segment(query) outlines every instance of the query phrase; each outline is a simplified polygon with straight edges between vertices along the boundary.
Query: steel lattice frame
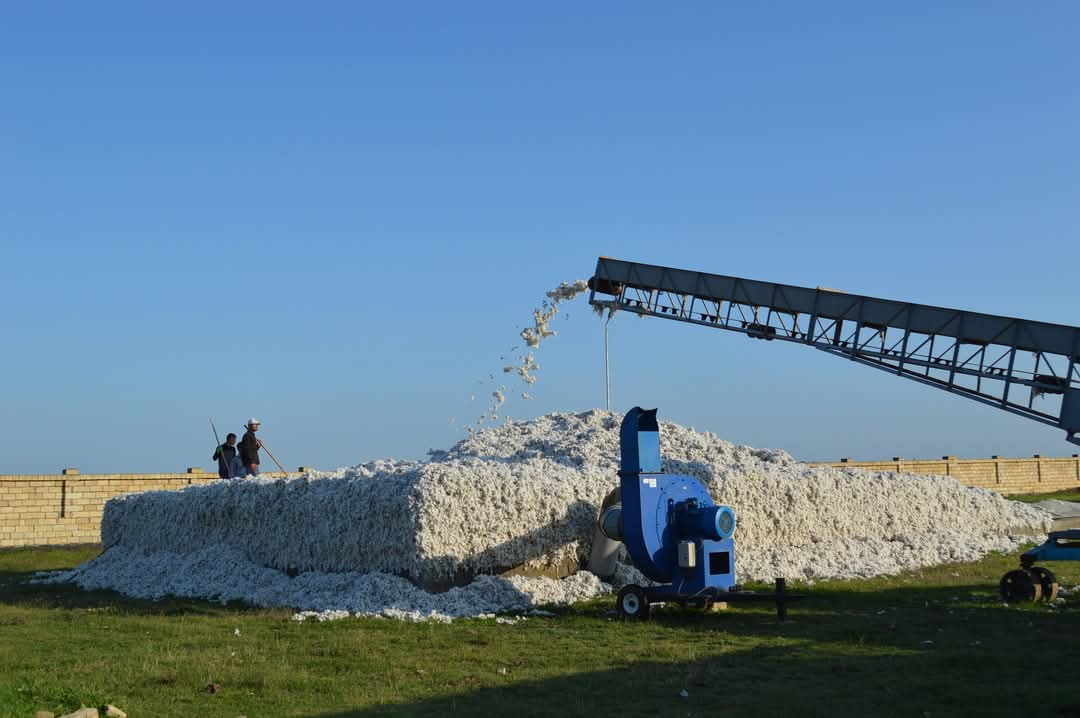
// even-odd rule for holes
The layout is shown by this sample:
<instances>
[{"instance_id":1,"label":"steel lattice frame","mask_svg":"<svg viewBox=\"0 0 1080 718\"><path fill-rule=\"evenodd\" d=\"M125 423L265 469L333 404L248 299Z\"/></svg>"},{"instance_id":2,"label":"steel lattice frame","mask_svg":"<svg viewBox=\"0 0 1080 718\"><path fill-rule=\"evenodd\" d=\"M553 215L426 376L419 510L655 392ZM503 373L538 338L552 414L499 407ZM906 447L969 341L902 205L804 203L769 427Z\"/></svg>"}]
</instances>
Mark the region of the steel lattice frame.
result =
<instances>
[{"instance_id":1,"label":"steel lattice frame","mask_svg":"<svg viewBox=\"0 0 1080 718\"><path fill-rule=\"evenodd\" d=\"M590 303L598 307L736 331L757 339L796 342L1064 429L1069 442L1080 443L1080 328L857 295L819 287L815 289L600 258L591 285Z\"/></svg>"}]
</instances>

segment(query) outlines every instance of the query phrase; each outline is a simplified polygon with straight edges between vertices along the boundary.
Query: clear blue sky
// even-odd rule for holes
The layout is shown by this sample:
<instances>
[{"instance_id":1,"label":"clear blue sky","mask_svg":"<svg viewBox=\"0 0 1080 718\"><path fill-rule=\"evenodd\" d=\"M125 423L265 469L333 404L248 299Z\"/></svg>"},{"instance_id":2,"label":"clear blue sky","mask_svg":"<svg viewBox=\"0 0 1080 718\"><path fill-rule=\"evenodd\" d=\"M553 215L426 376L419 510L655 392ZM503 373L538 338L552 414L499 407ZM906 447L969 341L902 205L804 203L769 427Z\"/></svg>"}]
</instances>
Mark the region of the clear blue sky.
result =
<instances>
[{"instance_id":1,"label":"clear blue sky","mask_svg":"<svg viewBox=\"0 0 1080 718\"><path fill-rule=\"evenodd\" d=\"M0 12L0 337L0 473L178 470L212 466L209 415L227 430L258 414L267 446L288 466L331 468L383 457L415 458L452 444L484 409L486 384L547 289L591 274L598 255L1072 324L1080 324L1080 5L1074 2L756 3L279 3L7 3ZM662 417L753 445L785 448L801 459L1075 452L1057 430L815 352L657 320L618 317L612 324L613 409L658 405ZM581 297L556 321L560 334L542 347L534 402L510 399L504 413L517 418L603 406L602 326Z\"/></svg>"}]
</instances>

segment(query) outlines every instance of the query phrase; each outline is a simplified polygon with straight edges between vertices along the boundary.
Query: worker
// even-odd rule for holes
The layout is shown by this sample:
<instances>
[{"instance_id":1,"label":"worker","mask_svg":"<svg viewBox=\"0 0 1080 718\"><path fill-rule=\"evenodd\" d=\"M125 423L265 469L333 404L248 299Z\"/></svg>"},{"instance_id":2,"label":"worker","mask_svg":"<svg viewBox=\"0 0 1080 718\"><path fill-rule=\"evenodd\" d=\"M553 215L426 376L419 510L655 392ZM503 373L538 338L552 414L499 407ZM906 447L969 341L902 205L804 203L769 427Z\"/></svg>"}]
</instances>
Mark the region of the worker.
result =
<instances>
[{"instance_id":1,"label":"worker","mask_svg":"<svg viewBox=\"0 0 1080 718\"><path fill-rule=\"evenodd\" d=\"M218 473L220 478L227 479L241 476L243 472L243 464L239 460L236 444L237 437L235 433L229 433L224 444L218 446L213 454L212 459L218 461Z\"/></svg>"},{"instance_id":2,"label":"worker","mask_svg":"<svg viewBox=\"0 0 1080 718\"><path fill-rule=\"evenodd\" d=\"M258 451L262 446L262 441L256 438L255 432L257 432L260 426L260 421L253 416L248 422L246 426L247 430L242 439L239 446L240 456L247 476L258 475L260 462Z\"/></svg>"}]
</instances>

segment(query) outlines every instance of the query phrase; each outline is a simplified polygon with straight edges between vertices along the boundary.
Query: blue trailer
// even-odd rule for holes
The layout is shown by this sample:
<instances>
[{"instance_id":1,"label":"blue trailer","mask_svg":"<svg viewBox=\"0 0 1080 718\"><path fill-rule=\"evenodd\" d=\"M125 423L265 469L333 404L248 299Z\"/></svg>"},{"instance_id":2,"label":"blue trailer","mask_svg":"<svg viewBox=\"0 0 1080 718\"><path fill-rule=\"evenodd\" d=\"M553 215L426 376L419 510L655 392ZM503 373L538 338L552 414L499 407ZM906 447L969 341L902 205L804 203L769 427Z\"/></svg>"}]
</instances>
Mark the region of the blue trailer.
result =
<instances>
[{"instance_id":1,"label":"blue trailer","mask_svg":"<svg viewBox=\"0 0 1080 718\"><path fill-rule=\"evenodd\" d=\"M1008 602L1047 600L1052 602L1057 596L1059 585L1054 574L1048 568L1033 565L1040 561L1080 561L1080 528L1049 533L1046 542L1022 554L1020 558L1021 568L1006 573L1000 581L1000 591L1003 599Z\"/></svg>"}]
</instances>

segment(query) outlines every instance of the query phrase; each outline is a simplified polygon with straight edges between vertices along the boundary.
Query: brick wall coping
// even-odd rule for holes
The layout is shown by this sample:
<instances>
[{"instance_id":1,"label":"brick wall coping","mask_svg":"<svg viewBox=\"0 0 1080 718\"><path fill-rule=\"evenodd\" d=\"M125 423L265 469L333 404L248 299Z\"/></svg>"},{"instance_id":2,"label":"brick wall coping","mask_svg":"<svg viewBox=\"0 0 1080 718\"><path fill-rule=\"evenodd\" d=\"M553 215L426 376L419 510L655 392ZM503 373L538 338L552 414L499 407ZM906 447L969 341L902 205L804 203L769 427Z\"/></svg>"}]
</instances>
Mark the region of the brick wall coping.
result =
<instances>
[{"instance_id":1,"label":"brick wall coping","mask_svg":"<svg viewBox=\"0 0 1080 718\"><path fill-rule=\"evenodd\" d=\"M175 473L119 473L95 474L0 474L0 482L17 481L65 481L75 483L108 480L124 481L145 479L168 480L217 479L217 474L209 472L177 472ZM260 476L279 478L284 475L279 471L269 472L261 472ZM304 472L289 472L288 476L300 476ZM312 471L306 467L305 471Z\"/></svg>"},{"instance_id":2,"label":"brick wall coping","mask_svg":"<svg viewBox=\"0 0 1080 718\"><path fill-rule=\"evenodd\" d=\"M1067 463L1075 463L1080 459L1080 455L1074 454L1068 457L1047 457L1040 455L1034 455L1030 457L1006 457L994 456L987 458L958 458L954 456L945 456L938 458L909 459L904 457L893 457L889 459L865 460L853 460L849 458L843 458L838 461L815 461L801 462L813 466L834 466L839 467L850 466L857 467L865 465L887 465L901 463L905 464L978 463L1025 463L1033 461Z\"/></svg>"},{"instance_id":3,"label":"brick wall coping","mask_svg":"<svg viewBox=\"0 0 1080 718\"><path fill-rule=\"evenodd\" d=\"M1028 457L1006 457L994 456L987 458L958 458L954 456L946 456L939 458L910 459L903 457L893 457L889 459L865 460L853 460L849 458L843 458L838 461L813 461L801 462L811 466L861 467L867 465L878 466L899 464L939 464L944 462L957 464L988 463L1016 463L1033 461L1074 463L1080 459L1080 453L1065 457L1046 457L1039 455ZM17 481L53 481L62 480L72 482L112 480L131 480L148 479L171 480L186 480L194 478L214 479L217 473L206 471L189 469L185 472L119 473L81 474L71 468L64 471L75 473L40 474L0 474L0 482ZM299 471L286 474L291 477L315 470L311 467L300 467ZM261 476L277 478L284 476L280 471L266 471Z\"/></svg>"}]
</instances>

